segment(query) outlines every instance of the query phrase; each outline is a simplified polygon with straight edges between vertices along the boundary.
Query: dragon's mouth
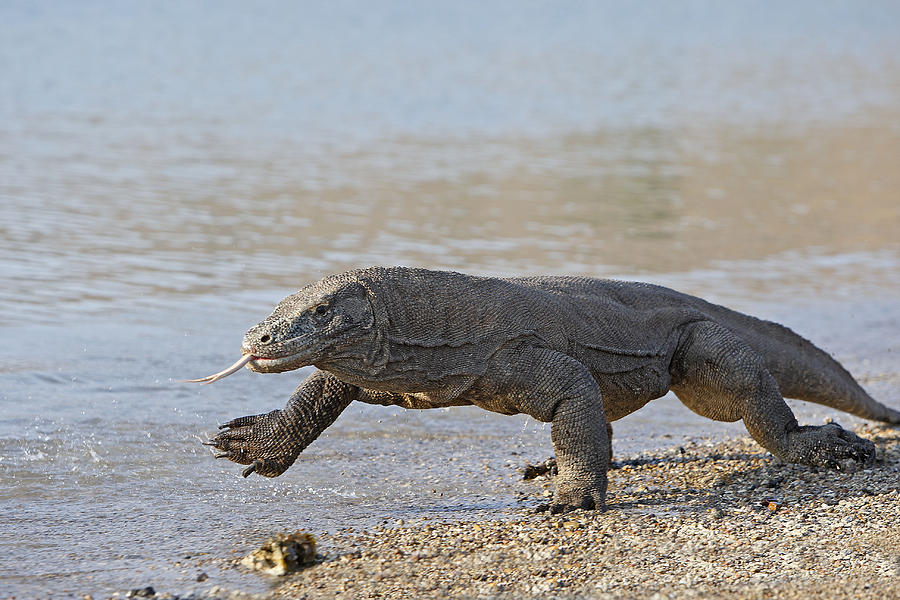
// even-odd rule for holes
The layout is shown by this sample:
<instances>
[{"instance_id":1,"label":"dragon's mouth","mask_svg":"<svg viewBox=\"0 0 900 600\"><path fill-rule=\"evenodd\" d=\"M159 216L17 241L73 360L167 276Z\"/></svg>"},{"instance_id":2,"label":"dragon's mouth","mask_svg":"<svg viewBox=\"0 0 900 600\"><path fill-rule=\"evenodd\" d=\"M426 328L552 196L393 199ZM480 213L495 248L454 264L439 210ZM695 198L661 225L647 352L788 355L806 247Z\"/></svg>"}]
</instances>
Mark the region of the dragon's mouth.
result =
<instances>
[{"instance_id":1,"label":"dragon's mouth","mask_svg":"<svg viewBox=\"0 0 900 600\"><path fill-rule=\"evenodd\" d=\"M255 356L246 364L252 371L267 372L275 372L294 369L298 359L304 352L300 352L287 355L275 357Z\"/></svg>"}]
</instances>

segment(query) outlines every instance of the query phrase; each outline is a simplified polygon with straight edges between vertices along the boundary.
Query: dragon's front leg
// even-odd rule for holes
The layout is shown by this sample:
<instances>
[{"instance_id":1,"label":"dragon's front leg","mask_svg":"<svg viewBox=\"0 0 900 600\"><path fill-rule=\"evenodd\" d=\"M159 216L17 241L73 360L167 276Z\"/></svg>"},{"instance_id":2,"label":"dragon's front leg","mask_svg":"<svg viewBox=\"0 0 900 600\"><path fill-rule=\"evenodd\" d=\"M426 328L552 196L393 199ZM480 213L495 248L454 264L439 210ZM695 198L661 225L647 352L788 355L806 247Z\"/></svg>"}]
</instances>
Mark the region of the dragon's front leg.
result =
<instances>
[{"instance_id":1,"label":"dragon's front leg","mask_svg":"<svg viewBox=\"0 0 900 600\"><path fill-rule=\"evenodd\" d=\"M496 383L492 393L499 401L479 404L485 408L508 414L519 412L527 414L540 421L552 423L552 439L556 455L558 472L556 493L550 509L553 513L564 512L576 509L604 509L610 456L609 432L599 387L587 368L571 357L545 348L516 348L497 354L489 372Z\"/></svg>"},{"instance_id":2,"label":"dragon's front leg","mask_svg":"<svg viewBox=\"0 0 900 600\"><path fill-rule=\"evenodd\" d=\"M243 472L244 478L254 472L267 477L279 476L292 465L300 453L322 433L358 395L359 388L343 382L323 371L316 371L301 383L295 391L284 409L272 411L268 413L237 418L221 426L222 431L206 444L214 447L220 451L216 458L225 458L239 464L249 465Z\"/></svg>"}]
</instances>

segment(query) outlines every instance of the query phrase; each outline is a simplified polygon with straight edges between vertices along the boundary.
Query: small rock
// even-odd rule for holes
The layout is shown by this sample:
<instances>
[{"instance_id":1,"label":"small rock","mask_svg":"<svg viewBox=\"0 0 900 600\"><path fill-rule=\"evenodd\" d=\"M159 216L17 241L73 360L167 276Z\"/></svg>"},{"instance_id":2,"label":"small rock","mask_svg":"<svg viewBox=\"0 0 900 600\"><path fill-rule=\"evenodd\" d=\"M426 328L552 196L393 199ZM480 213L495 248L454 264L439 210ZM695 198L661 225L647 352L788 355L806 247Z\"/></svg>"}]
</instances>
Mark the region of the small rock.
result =
<instances>
[{"instance_id":1,"label":"small rock","mask_svg":"<svg viewBox=\"0 0 900 600\"><path fill-rule=\"evenodd\" d=\"M202 572L197 576L196 581L198 582L202 582L206 581L209 577L207 573L203 572Z\"/></svg>"},{"instance_id":2,"label":"small rock","mask_svg":"<svg viewBox=\"0 0 900 600\"><path fill-rule=\"evenodd\" d=\"M138 588L130 590L126 595L126 597L131 598L153 598L156 594L154 588L149 586L142 588Z\"/></svg>"},{"instance_id":3,"label":"small rock","mask_svg":"<svg viewBox=\"0 0 900 600\"><path fill-rule=\"evenodd\" d=\"M271 575L284 575L298 570L314 562L316 555L316 540L310 533L296 532L292 534L281 534L268 540L257 550L244 557L240 562L243 566Z\"/></svg>"},{"instance_id":4,"label":"small rock","mask_svg":"<svg viewBox=\"0 0 900 600\"><path fill-rule=\"evenodd\" d=\"M557 474L557 464L555 458L550 458L543 462L538 464L526 464L523 470L523 480L530 480L542 476L552 476Z\"/></svg>"}]
</instances>

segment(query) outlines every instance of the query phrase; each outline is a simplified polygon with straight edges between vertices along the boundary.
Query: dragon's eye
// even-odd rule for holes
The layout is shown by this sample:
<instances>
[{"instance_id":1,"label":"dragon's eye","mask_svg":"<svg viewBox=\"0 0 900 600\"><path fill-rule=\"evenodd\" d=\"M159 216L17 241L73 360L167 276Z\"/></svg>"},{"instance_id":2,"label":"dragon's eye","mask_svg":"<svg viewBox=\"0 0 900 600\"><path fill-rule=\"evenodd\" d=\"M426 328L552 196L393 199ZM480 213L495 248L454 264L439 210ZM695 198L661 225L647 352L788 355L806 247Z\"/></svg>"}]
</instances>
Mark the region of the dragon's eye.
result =
<instances>
[{"instance_id":1,"label":"dragon's eye","mask_svg":"<svg viewBox=\"0 0 900 600\"><path fill-rule=\"evenodd\" d=\"M316 314L321 315L325 315L328 310L328 306L324 304L319 304L315 309Z\"/></svg>"}]
</instances>

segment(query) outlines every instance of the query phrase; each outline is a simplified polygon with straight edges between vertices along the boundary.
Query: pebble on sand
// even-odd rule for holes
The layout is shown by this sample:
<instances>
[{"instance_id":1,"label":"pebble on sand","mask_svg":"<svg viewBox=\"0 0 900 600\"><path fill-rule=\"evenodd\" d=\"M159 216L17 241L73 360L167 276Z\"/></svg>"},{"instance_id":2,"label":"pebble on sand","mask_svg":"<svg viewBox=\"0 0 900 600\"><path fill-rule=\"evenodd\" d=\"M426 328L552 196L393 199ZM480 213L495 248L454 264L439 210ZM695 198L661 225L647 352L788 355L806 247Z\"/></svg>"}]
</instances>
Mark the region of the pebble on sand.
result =
<instances>
[{"instance_id":1,"label":"pebble on sand","mask_svg":"<svg viewBox=\"0 0 900 600\"><path fill-rule=\"evenodd\" d=\"M299 531L291 534L280 534L264 542L260 548L252 552L241 560L240 564L251 569L270 575L282 576L299 570L315 562L316 556L316 539L311 534Z\"/></svg>"}]
</instances>

